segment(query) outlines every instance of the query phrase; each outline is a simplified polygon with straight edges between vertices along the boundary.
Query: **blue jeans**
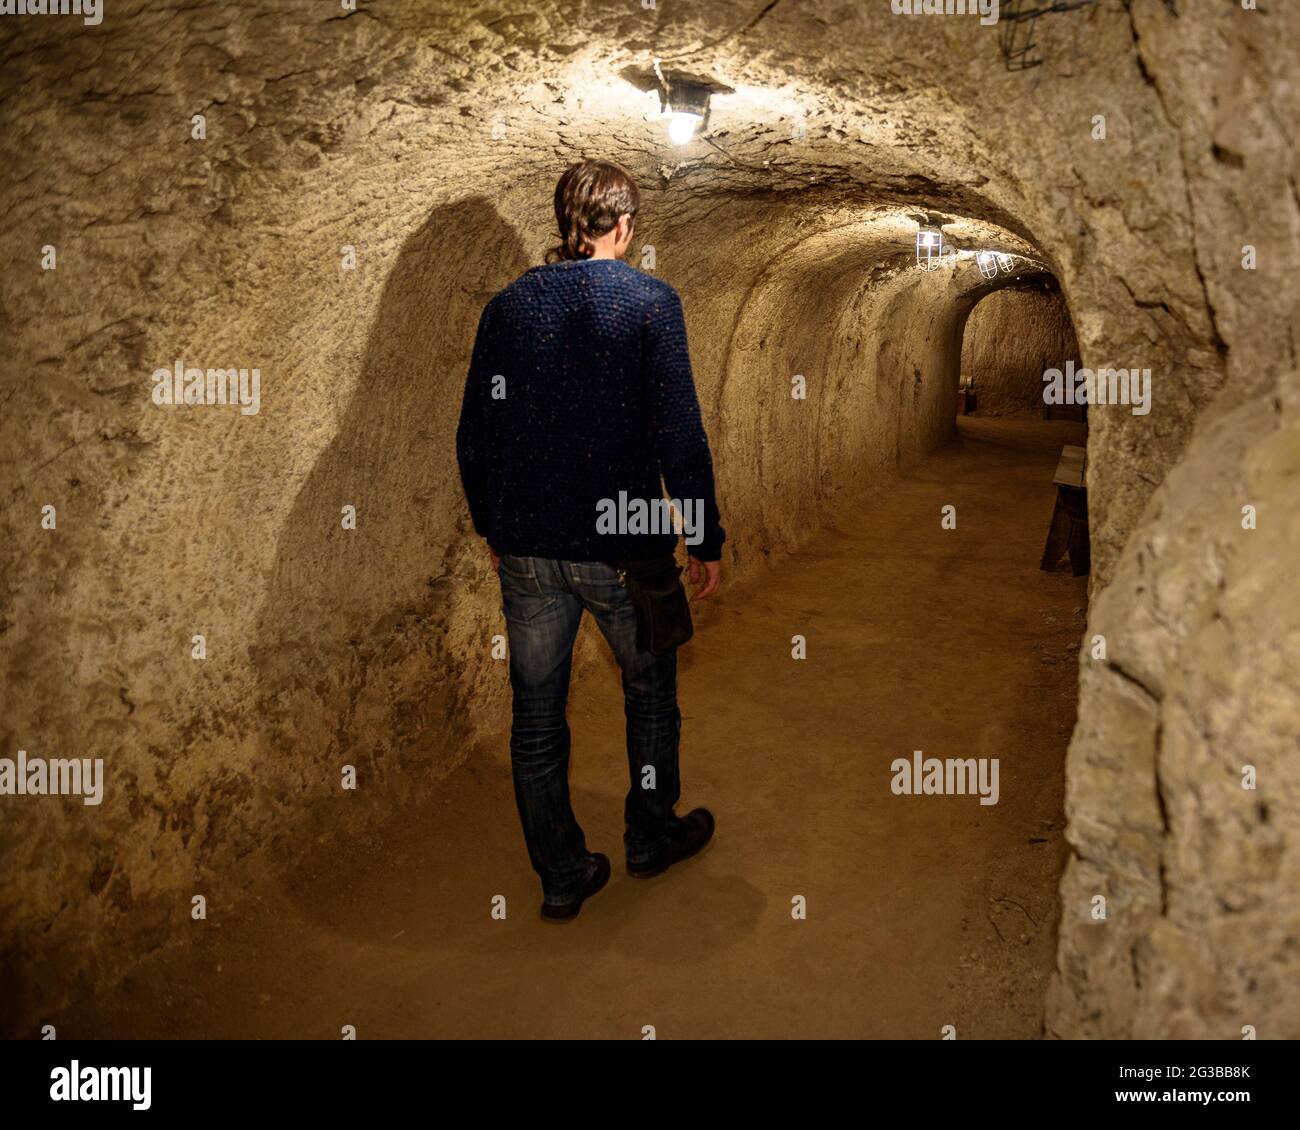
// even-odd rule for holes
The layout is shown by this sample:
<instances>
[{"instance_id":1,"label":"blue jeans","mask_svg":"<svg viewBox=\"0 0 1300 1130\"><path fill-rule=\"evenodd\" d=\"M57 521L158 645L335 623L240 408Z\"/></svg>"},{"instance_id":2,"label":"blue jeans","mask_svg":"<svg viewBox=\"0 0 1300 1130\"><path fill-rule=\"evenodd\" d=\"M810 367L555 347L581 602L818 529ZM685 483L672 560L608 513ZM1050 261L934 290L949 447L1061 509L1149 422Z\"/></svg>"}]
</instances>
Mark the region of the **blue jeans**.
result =
<instances>
[{"instance_id":1,"label":"blue jeans","mask_svg":"<svg viewBox=\"0 0 1300 1130\"><path fill-rule=\"evenodd\" d=\"M566 710L573 647L584 608L592 614L621 669L625 703L626 741L631 784L625 800L625 855L630 863L644 863L665 849L678 822L673 810L679 798L678 752L681 717L676 698L676 652L658 657L637 649L634 610L613 566L594 562L572 562L536 557L502 556L499 573L509 638L513 715L510 749L515 794L530 860L541 879L545 902L562 903L572 898L594 865L570 802L568 783L570 739Z\"/></svg>"}]
</instances>

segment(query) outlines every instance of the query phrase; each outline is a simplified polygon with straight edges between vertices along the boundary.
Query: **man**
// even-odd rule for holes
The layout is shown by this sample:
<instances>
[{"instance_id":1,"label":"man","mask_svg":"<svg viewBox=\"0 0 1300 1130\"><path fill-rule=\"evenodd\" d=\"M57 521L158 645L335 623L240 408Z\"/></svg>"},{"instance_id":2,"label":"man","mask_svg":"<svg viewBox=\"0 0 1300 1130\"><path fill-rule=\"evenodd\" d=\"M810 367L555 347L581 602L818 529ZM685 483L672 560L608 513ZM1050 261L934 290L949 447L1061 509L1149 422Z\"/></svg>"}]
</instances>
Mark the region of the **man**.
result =
<instances>
[{"instance_id":1,"label":"man","mask_svg":"<svg viewBox=\"0 0 1300 1130\"><path fill-rule=\"evenodd\" d=\"M532 268L488 302L479 322L457 436L458 460L473 522L498 572L509 635L513 714L511 753L514 788L528 853L543 886L542 919L568 922L610 878L609 858L589 852L569 800L566 707L573 646L584 608L592 614L622 670L631 786L625 802L625 856L630 876L653 876L700 851L713 835L714 817L702 807L678 818L680 714L676 697L676 653L638 648L636 613L618 567L674 551L678 534L607 521L616 499L661 506L665 490L694 516L689 573L697 599L708 599L720 589L723 531L714 495L712 463L691 373L681 301L673 287L621 261L631 243L640 194L628 171L611 162L586 160L567 169L556 187L554 202L561 241L544 266Z\"/></svg>"}]
</instances>

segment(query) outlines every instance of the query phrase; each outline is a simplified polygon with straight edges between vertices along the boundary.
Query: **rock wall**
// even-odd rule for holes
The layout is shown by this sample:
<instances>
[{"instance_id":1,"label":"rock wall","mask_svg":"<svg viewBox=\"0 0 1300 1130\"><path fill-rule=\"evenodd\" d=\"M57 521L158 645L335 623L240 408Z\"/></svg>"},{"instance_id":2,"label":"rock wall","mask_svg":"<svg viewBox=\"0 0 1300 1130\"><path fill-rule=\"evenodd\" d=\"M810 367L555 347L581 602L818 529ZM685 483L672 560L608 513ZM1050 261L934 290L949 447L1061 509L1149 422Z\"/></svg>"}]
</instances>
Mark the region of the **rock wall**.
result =
<instances>
[{"instance_id":1,"label":"rock wall","mask_svg":"<svg viewBox=\"0 0 1300 1130\"><path fill-rule=\"evenodd\" d=\"M1233 407L1199 432L1161 487L1109 585L1093 600L1081 674L1080 716L1067 762L1069 838L1075 850L1062 885L1061 967L1050 998L1050 1030L1065 1036L1211 1039L1296 1038L1300 1033L1300 850L1300 780L1295 767L1300 728L1295 694L1300 671L1300 614L1295 571L1282 565L1300 555L1300 516L1293 503L1300 480L1300 397L1295 371L1283 374L1276 389Z\"/></svg>"},{"instance_id":2,"label":"rock wall","mask_svg":"<svg viewBox=\"0 0 1300 1130\"><path fill-rule=\"evenodd\" d=\"M1159 390L1150 417L1107 408L1092 414L1090 480L1097 617L1146 545L1177 541L1186 513L1162 485L1194 433L1235 428L1244 468L1268 440L1261 415L1239 415L1294 377L1295 168L1289 134L1296 13L1133 0L1039 21L1044 66L1017 74L1002 69L995 31L958 18L894 18L883 4L744 2L475 4L189 3L112 0L96 28L65 17L0 21L3 326L10 347L0 358L0 756L103 756L110 783L102 806L6 796L0 826L0 984L19 1017L110 981L187 925L192 894L229 906L256 871L296 852L303 836L376 818L393 802L428 789L505 719L504 673L488 649L500 626L496 592L458 490L451 439L477 311L548 245L550 187L567 162L594 153L625 162L645 189L638 243L654 247L655 272L681 289L738 575L796 547L841 493L882 481L949 435L963 321L982 291L969 261L931 279L910 266L915 211L942 211L958 247L998 246L1039 261L1060 280L1086 364L1149 364ZM1104 882L1118 905L1148 906L1127 857L1102 848L1113 799L1089 764L1121 736L1088 737L1127 689L1084 661L1080 727L1071 756L1072 865L1052 1026L1060 1034L1126 1033L1163 1024L1159 994L1127 997L1110 973L1144 952L1146 985L1171 985L1188 965L1148 908L1105 933L1074 920L1078 892ZM715 103L707 141L673 150L629 74L652 59L708 71L735 91ZM152 372L175 363L260 368L260 411L152 404ZM1195 827L1175 806L1140 826L1175 884L1194 871ZM1279 561L1263 528L1239 552L1218 599L1254 600ZM1260 985L1283 968L1241 938L1197 932L1181 928ZM1235 806L1205 802L1242 895L1272 891L1237 851ZM1133 754L1144 782L1195 772L1203 746L1162 743ZM1212 681L1218 660L1171 646L1153 650L1147 689L1181 664ZM1269 834L1281 877L1298 850L1276 793ZM1295 704L1271 693L1255 701L1262 733L1283 733ZM1295 661L1294 640L1264 627L1278 677ZM1208 466L1232 447L1199 438L1187 454ZM1240 734L1215 747L1224 764L1244 759ZM1241 245L1259 245L1258 270L1242 271ZM342 766L357 767L361 788L340 789ZM794 374L807 377L808 400L788 396ZM1135 645L1110 632L1116 663Z\"/></svg>"},{"instance_id":3,"label":"rock wall","mask_svg":"<svg viewBox=\"0 0 1300 1130\"><path fill-rule=\"evenodd\" d=\"M1300 536L1293 500L1300 470L1300 377L1296 368L1297 294L1287 276L1300 235L1296 152L1284 123L1297 113L1295 29L1298 12L1276 8L1259 22L1234 9L1173 13L1134 3L1130 14L1142 74L1157 92L1162 114L1179 138L1198 271L1224 372L1223 388L1197 417L1194 436L1142 512L1107 586L1096 586L1081 658L1079 717L1067 765L1068 836L1075 850L1064 877L1059 970L1049 998L1048 1031L1064 1037L1295 1038L1300 1035L1296 937L1300 903L1300 784L1295 753L1300 742L1300 644L1294 567ZM1090 434L1090 462L1124 454Z\"/></svg>"}]
</instances>

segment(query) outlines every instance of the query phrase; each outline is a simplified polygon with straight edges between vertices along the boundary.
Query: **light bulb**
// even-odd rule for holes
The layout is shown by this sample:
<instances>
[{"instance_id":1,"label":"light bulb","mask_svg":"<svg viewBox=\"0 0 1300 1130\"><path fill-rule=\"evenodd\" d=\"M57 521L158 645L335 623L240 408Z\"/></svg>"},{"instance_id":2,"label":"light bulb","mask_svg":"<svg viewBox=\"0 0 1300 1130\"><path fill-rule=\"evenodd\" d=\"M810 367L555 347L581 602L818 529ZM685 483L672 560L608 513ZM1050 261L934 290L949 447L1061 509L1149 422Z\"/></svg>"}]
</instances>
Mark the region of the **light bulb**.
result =
<instances>
[{"instance_id":1,"label":"light bulb","mask_svg":"<svg viewBox=\"0 0 1300 1130\"><path fill-rule=\"evenodd\" d=\"M943 242L942 231L933 229L922 229L917 231L916 242L916 258L917 264L921 269L929 271L935 269L939 264L946 250Z\"/></svg>"},{"instance_id":2,"label":"light bulb","mask_svg":"<svg viewBox=\"0 0 1300 1130\"><path fill-rule=\"evenodd\" d=\"M674 144L683 145L691 141L698 125L703 120L700 115L681 112L670 113L668 128L668 137Z\"/></svg>"}]
</instances>

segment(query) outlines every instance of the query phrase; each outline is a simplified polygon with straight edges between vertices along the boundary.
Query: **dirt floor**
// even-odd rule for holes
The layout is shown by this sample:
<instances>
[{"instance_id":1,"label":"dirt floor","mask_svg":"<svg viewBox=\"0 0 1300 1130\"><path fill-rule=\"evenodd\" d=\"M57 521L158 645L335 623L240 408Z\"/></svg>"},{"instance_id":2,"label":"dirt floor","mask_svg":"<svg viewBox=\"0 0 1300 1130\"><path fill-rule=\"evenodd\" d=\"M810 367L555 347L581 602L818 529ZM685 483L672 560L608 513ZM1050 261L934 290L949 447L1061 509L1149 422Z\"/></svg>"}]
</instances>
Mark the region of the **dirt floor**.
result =
<instances>
[{"instance_id":1,"label":"dirt floor","mask_svg":"<svg viewBox=\"0 0 1300 1130\"><path fill-rule=\"evenodd\" d=\"M939 1038L946 1024L961 1038L1038 1037L1055 942L1056 886L1066 852L1062 834L1063 761L1075 714L1076 654L1084 623L1086 579L1037 568L1055 496L1051 478L1063 442L1083 443L1081 424L1024 418L961 420L962 438L891 488L859 503L800 552L749 585L731 590L682 655L683 805L713 808L718 837L703 856L651 881L628 879L621 867L621 810L627 783L620 690L611 660L575 684L571 700L573 801L591 849L607 851L616 865L610 885L564 928L538 921L539 889L524 852L512 796L504 735L443 782L434 798L352 843L318 845L293 872L249 896L240 914L211 921L195 944L145 961L119 989L57 1018L59 1037L337 1038L349 1023L360 1038L497 1037L641 1038L648 1024L659 1038ZM917 750L934 757L999 757L1000 803L982 807L974 797L893 795L889 763ZM957 506L957 530L940 529L940 508ZM807 660L791 659L793 634L808 637ZM492 896L506 896L507 919L490 917ZM807 920L791 918L793 897L806 898Z\"/></svg>"}]
</instances>

